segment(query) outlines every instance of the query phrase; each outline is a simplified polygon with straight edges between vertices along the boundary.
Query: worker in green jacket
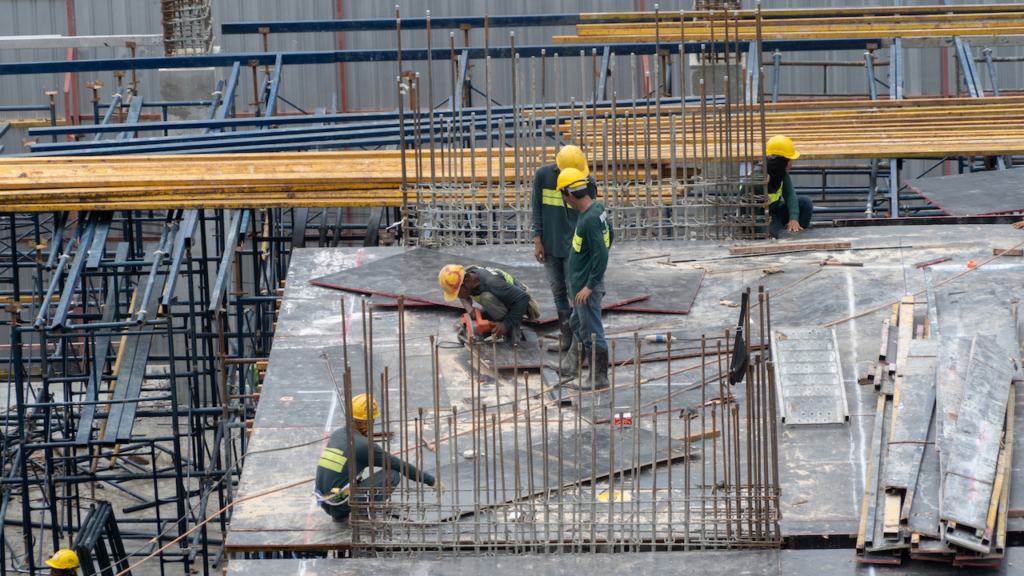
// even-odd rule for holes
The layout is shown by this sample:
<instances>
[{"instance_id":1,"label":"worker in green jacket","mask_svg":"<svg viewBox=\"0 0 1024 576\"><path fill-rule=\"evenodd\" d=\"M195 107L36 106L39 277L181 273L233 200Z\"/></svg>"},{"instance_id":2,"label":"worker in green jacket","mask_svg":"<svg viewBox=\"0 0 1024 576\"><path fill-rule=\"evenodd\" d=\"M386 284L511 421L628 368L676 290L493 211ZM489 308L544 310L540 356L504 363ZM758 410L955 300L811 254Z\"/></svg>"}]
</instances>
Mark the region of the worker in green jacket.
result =
<instances>
[{"instance_id":1,"label":"worker in green jacket","mask_svg":"<svg viewBox=\"0 0 1024 576\"><path fill-rule=\"evenodd\" d=\"M370 441L367 437L369 430L368 420L371 407L374 420L380 417L376 402L369 403L366 393L352 398L351 414L353 423L353 444L349 444L347 427L341 427L332 433L318 463L316 474L314 495L319 505L337 522L342 522L349 517L351 511L349 500L351 484L350 467L354 465L357 472L358 502L381 501L388 499L403 477L434 487L439 491L443 490L443 484L429 473L419 470L412 464L386 453L381 446ZM369 470L371 465L377 469L370 475Z\"/></svg>"},{"instance_id":2,"label":"worker in green jacket","mask_svg":"<svg viewBox=\"0 0 1024 576\"><path fill-rule=\"evenodd\" d=\"M533 214L532 219L535 248L535 259L544 266L558 316L562 344L561 351L568 351L572 338L572 331L569 325L571 310L567 292L568 262L570 247L579 212L564 202L558 188L558 179L561 171L570 168L578 169L585 178L589 178L588 196L596 200L596 183L590 173L585 155L578 146L568 145L561 148L556 157L556 163L543 166L536 170L533 186L532 206ZM560 350L555 343L548 349L554 353Z\"/></svg>"},{"instance_id":3,"label":"worker in green jacket","mask_svg":"<svg viewBox=\"0 0 1024 576\"><path fill-rule=\"evenodd\" d=\"M602 204L592 199L588 193L589 181L579 170L569 168L561 171L558 180L558 189L565 203L579 213L570 247L568 262L569 296L573 306L569 324L575 337L572 345L560 363L550 364L559 372L562 379L578 376L579 351L581 343L585 359L592 362L590 380L580 384L580 388L600 390L608 388L608 346L605 338L602 320L602 299L605 294L604 277L608 262L609 251L615 237Z\"/></svg>"},{"instance_id":4,"label":"worker in green jacket","mask_svg":"<svg viewBox=\"0 0 1024 576\"><path fill-rule=\"evenodd\" d=\"M813 202L808 196L797 196L789 172L794 162L800 155L790 138L781 135L770 138L766 145L767 168L760 163L754 169L755 174L767 173L768 179L767 185L769 204L768 213L770 217L768 232L772 238L778 238L783 228L794 234L810 227L813 210ZM760 195L764 194L763 187L759 185L754 187L755 194Z\"/></svg>"}]
</instances>

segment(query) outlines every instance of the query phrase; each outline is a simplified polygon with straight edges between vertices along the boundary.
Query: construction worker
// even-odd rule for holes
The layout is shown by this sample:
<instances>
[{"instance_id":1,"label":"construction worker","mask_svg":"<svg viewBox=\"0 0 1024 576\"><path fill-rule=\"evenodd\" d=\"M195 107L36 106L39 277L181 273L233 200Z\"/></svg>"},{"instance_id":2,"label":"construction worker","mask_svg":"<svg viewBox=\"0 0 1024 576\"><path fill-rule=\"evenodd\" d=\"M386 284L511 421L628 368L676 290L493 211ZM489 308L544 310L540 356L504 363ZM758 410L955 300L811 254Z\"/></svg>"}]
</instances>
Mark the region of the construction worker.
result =
<instances>
[{"instance_id":1,"label":"construction worker","mask_svg":"<svg viewBox=\"0 0 1024 576\"><path fill-rule=\"evenodd\" d=\"M351 415L353 423L353 444L349 446L347 429L343 426L332 433L318 463L316 474L314 494L320 506L338 523L347 519L351 511L349 504L350 484L350 466L354 465L357 472L357 486L371 492L374 501L383 501L390 497L392 491L401 481L403 475L411 480L442 490L444 485L430 474L422 471L397 457L388 455L379 444L373 443L367 438L368 430L369 403L366 393L352 398ZM377 420L380 416L375 400L372 404L372 417ZM369 468L372 464L375 468L371 487ZM366 501L366 494L361 494L362 502Z\"/></svg>"},{"instance_id":2,"label":"construction worker","mask_svg":"<svg viewBox=\"0 0 1024 576\"><path fill-rule=\"evenodd\" d=\"M614 238L614 233L610 226L603 205L592 198L587 191L591 183L582 172L574 168L566 168L559 173L557 185L564 202L579 213L571 243L568 264L569 295L573 306L570 318L570 326L574 335L574 341L560 364L555 363L551 366L559 370L562 379L578 375L578 345L582 344L586 360L593 358L589 383L580 384L582 388L604 389L609 387L608 378L608 352L602 321L601 302L605 292L603 281L608 261L609 250Z\"/></svg>"},{"instance_id":3,"label":"construction worker","mask_svg":"<svg viewBox=\"0 0 1024 576\"><path fill-rule=\"evenodd\" d=\"M439 274L439 282L444 292L445 300L449 302L459 299L471 318L475 318L474 302L479 303L490 321L497 322L491 333L494 338L508 335L507 340L518 341L523 339L521 325L524 315L531 320L539 319L540 309L529 288L515 279L509 274L497 268L471 266L465 267L454 263L443 267Z\"/></svg>"},{"instance_id":4,"label":"construction worker","mask_svg":"<svg viewBox=\"0 0 1024 576\"><path fill-rule=\"evenodd\" d=\"M754 170L755 174L765 173L768 177L767 186L770 205L768 211L770 218L768 233L773 238L778 238L783 227L790 232L799 232L810 227L813 210L813 201L807 196L797 196L789 173L793 163L800 155L789 137L778 135L768 140L766 148L767 168L758 163ZM754 186L755 194L764 194L762 186Z\"/></svg>"},{"instance_id":5,"label":"construction worker","mask_svg":"<svg viewBox=\"0 0 1024 576\"><path fill-rule=\"evenodd\" d=\"M72 576L77 573L79 565L79 560L77 555L73 550L67 549L62 549L55 553L53 557L45 561L46 565L50 566L51 569L49 573L50 576Z\"/></svg>"},{"instance_id":6,"label":"construction worker","mask_svg":"<svg viewBox=\"0 0 1024 576\"><path fill-rule=\"evenodd\" d=\"M573 168L581 172L585 178L590 176L585 154L578 146L568 145L561 148L556 157L556 163L540 167L535 174L532 199L535 258L544 265L558 315L562 339L562 352L569 348L572 337L569 321L571 309L567 293L568 261L570 247L579 212L565 205L558 189L558 179L561 170ZM591 199L596 199L596 182L590 177L591 186L588 190ZM549 348L553 353L559 350L556 343Z\"/></svg>"}]
</instances>

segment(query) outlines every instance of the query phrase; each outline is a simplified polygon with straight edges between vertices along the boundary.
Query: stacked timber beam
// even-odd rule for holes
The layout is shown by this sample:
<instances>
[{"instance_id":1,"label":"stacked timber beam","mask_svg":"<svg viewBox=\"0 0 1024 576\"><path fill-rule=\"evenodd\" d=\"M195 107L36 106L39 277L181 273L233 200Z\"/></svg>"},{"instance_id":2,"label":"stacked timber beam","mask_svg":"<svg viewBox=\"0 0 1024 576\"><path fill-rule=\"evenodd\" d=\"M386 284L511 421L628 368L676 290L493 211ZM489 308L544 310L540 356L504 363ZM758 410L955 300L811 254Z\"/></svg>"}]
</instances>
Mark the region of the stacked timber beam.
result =
<instances>
[{"instance_id":1,"label":"stacked timber beam","mask_svg":"<svg viewBox=\"0 0 1024 576\"><path fill-rule=\"evenodd\" d=\"M898 14L854 11L849 13L835 10L762 10L762 40L810 40L860 38L900 38L1009 35L1024 34L1024 9L1019 5L1003 5L990 12L973 13L969 12L934 13L935 7L912 14L904 13L902 6ZM752 41L757 37L754 11L720 11L715 13L701 12L686 12L681 26L679 13L658 14L656 23L654 14L646 14L644 19L637 22L578 24L574 36L554 36L553 42L572 44L659 42L665 43L722 40L726 21L729 29L729 40Z\"/></svg>"},{"instance_id":2,"label":"stacked timber beam","mask_svg":"<svg viewBox=\"0 0 1024 576\"><path fill-rule=\"evenodd\" d=\"M402 183L450 181L450 151L439 149L436 173L432 175L426 150L418 162L415 152L407 152L404 172L401 150L384 151L83 157L0 158L0 200L9 211L223 208L413 206L431 198L430 191L402 194ZM927 157L1024 155L1024 96L1009 97L765 104L765 135L786 134L794 139L804 159L923 158ZM742 128L744 113L699 115L697 107L686 106L685 130L681 107L664 107L660 117L644 115L647 107L618 107L613 121L588 117L566 121L558 129L585 147L600 186L629 179L616 171L623 165L661 164L675 160L677 164L699 168L702 161L761 159L760 130L749 141L749 126ZM497 189L501 183L506 204L511 204L523 189L516 184L516 155L478 150L456 150L456 157L474 158L474 162L461 162L454 179L477 190L477 201L501 203ZM534 167L554 161L555 147L527 147L518 155L528 184ZM660 197L671 192L667 187L642 192ZM639 197L640 191L623 189L616 192ZM719 138L732 140L732 146L719 145Z\"/></svg>"},{"instance_id":3,"label":"stacked timber beam","mask_svg":"<svg viewBox=\"0 0 1024 576\"><path fill-rule=\"evenodd\" d=\"M929 99L921 100L796 103L765 105L765 136L785 134L794 140L804 159L939 158L946 156L996 156L1024 154L1024 97L1002 97L979 99ZM688 109L685 119L675 110L664 109L660 121L644 116L641 108L637 116L630 117L631 109L621 110L623 114L606 124L593 118L567 120L559 127L563 134L573 135L579 143L596 142L598 149L615 144L617 161L628 163L670 158L674 143L676 157L705 158L712 162L720 157L761 159L761 134L756 130L754 141L746 141L742 110L733 115L709 114L707 123ZM727 133L734 144L728 148L720 142Z\"/></svg>"},{"instance_id":4,"label":"stacked timber beam","mask_svg":"<svg viewBox=\"0 0 1024 576\"><path fill-rule=\"evenodd\" d=\"M1020 358L1011 300L1006 289L978 288L953 294L933 289L926 268L926 300L918 303L912 295L893 306L891 317L883 322L879 361L869 375L879 393L857 545L857 562L899 564L907 550L911 558L946 561L962 566L1000 566L1005 549L1013 442L1015 383L1020 380Z\"/></svg>"},{"instance_id":5,"label":"stacked timber beam","mask_svg":"<svg viewBox=\"0 0 1024 576\"><path fill-rule=\"evenodd\" d=\"M0 202L10 211L170 209L175 208L258 208L312 206L338 207L401 206L403 174L400 152L336 152L238 155L118 156L96 158L0 159ZM499 159L476 154L475 169L478 174L508 174L507 181L512 182L512 171L500 170ZM506 161L506 168L512 167L512 157Z\"/></svg>"}]
</instances>

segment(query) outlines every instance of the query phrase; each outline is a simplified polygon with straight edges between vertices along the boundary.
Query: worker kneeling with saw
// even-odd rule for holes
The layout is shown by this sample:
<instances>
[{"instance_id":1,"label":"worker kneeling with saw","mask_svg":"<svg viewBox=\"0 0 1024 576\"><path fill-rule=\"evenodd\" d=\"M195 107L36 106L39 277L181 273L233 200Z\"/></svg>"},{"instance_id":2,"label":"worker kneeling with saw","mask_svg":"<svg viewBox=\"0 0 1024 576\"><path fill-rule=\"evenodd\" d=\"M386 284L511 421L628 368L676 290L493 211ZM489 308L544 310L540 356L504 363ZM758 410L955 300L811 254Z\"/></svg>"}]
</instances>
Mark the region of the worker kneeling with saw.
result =
<instances>
[{"instance_id":1,"label":"worker kneeling with saw","mask_svg":"<svg viewBox=\"0 0 1024 576\"><path fill-rule=\"evenodd\" d=\"M371 494L374 501L383 501L389 498L393 489L400 483L403 476L443 491L443 484L429 473L418 470L415 466L385 452L382 447L368 439L368 419L370 408L374 419L381 417L376 402L369 403L366 393L352 398L351 413L353 423L352 444L349 444L347 427L341 427L332 433L318 463L314 494L320 506L338 523L348 519L351 509L349 505L350 487L350 465L358 471L357 486L361 491L357 496L357 502L364 503L369 500L367 493ZM369 470L371 464L378 469L373 472L372 485Z\"/></svg>"},{"instance_id":2,"label":"worker kneeling with saw","mask_svg":"<svg viewBox=\"0 0 1024 576\"><path fill-rule=\"evenodd\" d=\"M444 292L445 300L449 302L459 299L468 313L462 317L459 337L464 343L468 341L467 331L472 330L475 335L489 335L495 338L505 337L507 341L523 340L521 325L524 316L531 320L539 319L540 309L529 288L504 271L494 268L449 264L439 272L439 282ZM474 303L480 304L484 311L474 307Z\"/></svg>"}]
</instances>

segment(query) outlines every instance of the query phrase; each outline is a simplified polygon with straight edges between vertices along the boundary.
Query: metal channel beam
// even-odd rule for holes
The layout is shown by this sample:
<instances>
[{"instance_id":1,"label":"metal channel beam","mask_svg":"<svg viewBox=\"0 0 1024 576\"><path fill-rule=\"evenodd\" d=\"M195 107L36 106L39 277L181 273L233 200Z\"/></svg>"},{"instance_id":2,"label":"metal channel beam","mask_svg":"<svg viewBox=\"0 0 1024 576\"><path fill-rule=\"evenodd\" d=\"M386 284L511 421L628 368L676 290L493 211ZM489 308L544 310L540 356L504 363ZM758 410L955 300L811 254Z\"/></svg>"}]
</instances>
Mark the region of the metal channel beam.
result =
<instances>
[{"instance_id":1,"label":"metal channel beam","mask_svg":"<svg viewBox=\"0 0 1024 576\"><path fill-rule=\"evenodd\" d=\"M235 93L237 87L240 74L240 62L237 61L233 63L232 70L226 88L227 92L221 100L221 105L216 115L216 120L222 120L226 119L229 111L233 105ZM211 132L220 132L221 128L214 128L208 127L203 129L203 134L207 134Z\"/></svg>"},{"instance_id":2,"label":"metal channel beam","mask_svg":"<svg viewBox=\"0 0 1024 576\"><path fill-rule=\"evenodd\" d=\"M59 329L65 322L75 299L75 292L88 258L97 226L101 218L109 220L113 214L109 212L100 213L94 212L89 215L88 222L81 237L75 257L66 274L65 285L56 309L53 320L48 329L52 330Z\"/></svg>"},{"instance_id":3,"label":"metal channel beam","mask_svg":"<svg viewBox=\"0 0 1024 576\"><path fill-rule=\"evenodd\" d=\"M208 311L215 314L219 309L226 289L227 277L231 269L233 260L235 256L235 249L240 234L244 236L247 229L250 217L250 210L244 209L236 211L229 226L223 252L211 298L211 302Z\"/></svg>"},{"instance_id":4,"label":"metal channel beam","mask_svg":"<svg viewBox=\"0 0 1024 576\"><path fill-rule=\"evenodd\" d=\"M406 123L404 131L395 124L369 130L366 126L326 126L297 130L250 131L243 132L175 137L171 141L154 138L136 142L120 141L106 141L81 144L64 143L52 148L42 148L28 157L50 156L91 155L129 153L180 153L255 144L286 144L325 141L351 141L350 146L396 144L402 134L410 142L414 142L415 124ZM476 140L485 139L487 131L497 131L513 125L513 118L495 118L489 127L484 119L474 123L465 116L460 125L484 131L476 134ZM540 126L553 125L556 120L553 116L537 119ZM425 119L420 126L421 139L430 135ZM435 132L441 131L440 126L435 126ZM462 137L467 140L471 135L467 134Z\"/></svg>"},{"instance_id":5,"label":"metal channel beam","mask_svg":"<svg viewBox=\"0 0 1024 576\"><path fill-rule=\"evenodd\" d=\"M328 123L345 123L398 121L398 112L333 113L324 117L300 116L282 116L271 119L265 118L229 118L223 117L226 113L223 108L217 119L209 121L202 120L175 122L157 122L143 123L136 126L119 125L115 126L91 125L30 128L29 136L56 135L68 135L110 132L119 132L129 128L142 131L184 130L210 128L236 128L275 125L286 125ZM511 106L492 107L492 116L512 115L513 111ZM568 109L570 105L551 103L543 106L537 106L538 110ZM474 113L479 117L483 117L486 109L481 107L463 109L464 115ZM451 117L452 110L439 109L434 111L435 117ZM681 104L680 98L662 99L662 106ZM597 109L611 108L612 101L597 102ZM697 97L684 99L687 104L696 104L701 100ZM709 105L713 102L722 103L723 99L719 96L714 99L708 98ZM619 99L616 104L621 107L632 101Z\"/></svg>"},{"instance_id":6,"label":"metal channel beam","mask_svg":"<svg viewBox=\"0 0 1024 576\"><path fill-rule=\"evenodd\" d=\"M109 126L113 113L117 109L120 102L123 97L124 89L120 88L114 95L111 103L100 125L97 125L113 128L117 128L115 127ZM94 138L94 141L99 141L102 136L102 132L97 132ZM113 132L118 131L117 129L112 129L108 132Z\"/></svg>"},{"instance_id":7,"label":"metal channel beam","mask_svg":"<svg viewBox=\"0 0 1024 576\"><path fill-rule=\"evenodd\" d=\"M143 107L143 96L135 96L131 102L125 124L131 125L138 123ZM118 133L114 140L119 140L134 139L139 132L132 130Z\"/></svg>"},{"instance_id":8,"label":"metal channel beam","mask_svg":"<svg viewBox=\"0 0 1024 576\"><path fill-rule=\"evenodd\" d=\"M161 306L165 307L169 306L173 297L173 293L179 276L179 272L182 260L188 244L193 236L198 223L198 210L185 210L182 220L180 231L175 238L170 267L161 302Z\"/></svg>"},{"instance_id":9,"label":"metal channel beam","mask_svg":"<svg viewBox=\"0 0 1024 576\"><path fill-rule=\"evenodd\" d=\"M278 54L275 60L273 73L269 88L269 94L267 98L266 107L264 118L270 118L275 115L276 107L276 102L278 95L280 86L282 65L282 54Z\"/></svg>"},{"instance_id":10,"label":"metal channel beam","mask_svg":"<svg viewBox=\"0 0 1024 576\"><path fill-rule=\"evenodd\" d=\"M272 53L257 52L249 53L192 56L135 58L129 61L122 59L105 59L14 63L0 64L0 75L82 73L124 70L129 62L131 70L152 70L166 68L229 67L236 61L254 61L261 66L274 65L277 55ZM381 50L354 50L311 52L281 52L283 65L330 64L360 62L392 62L398 59L398 50L385 49ZM880 38L830 39L770 40L762 42L763 50L804 51L835 50L861 50L882 44ZM515 51L521 58L540 57L543 49L547 55L576 56L582 51L603 50L606 44L559 44L516 47ZM610 49L617 54L654 55L655 43L619 43L610 45ZM472 60L483 60L487 55L494 59L511 59L514 55L510 47L468 48ZM691 55L703 52L725 53L726 49L725 41L717 42L686 42L684 52ZM428 57L426 49L402 49L402 61L427 61ZM450 58L450 48L431 49L431 59L444 60ZM671 54L678 54L679 44L662 44L661 51ZM738 50L747 50L750 42L740 41ZM733 41L729 46L735 50Z\"/></svg>"},{"instance_id":11,"label":"metal channel beam","mask_svg":"<svg viewBox=\"0 0 1024 576\"><path fill-rule=\"evenodd\" d=\"M455 94L451 103L454 110L458 111L463 109L464 91L467 79L469 59L468 50L464 50L460 53L459 60L458 80L456 81Z\"/></svg>"},{"instance_id":12,"label":"metal channel beam","mask_svg":"<svg viewBox=\"0 0 1024 576\"><path fill-rule=\"evenodd\" d=\"M603 100L607 99L605 95L606 93L606 85L609 72L611 52L610 47L605 46L602 57L601 68L599 75L597 92L594 98L599 98Z\"/></svg>"},{"instance_id":13,"label":"metal channel beam","mask_svg":"<svg viewBox=\"0 0 1024 576\"><path fill-rule=\"evenodd\" d=\"M154 151L136 147L78 151L74 152L55 152L32 155L36 157L57 156L90 156L145 153L154 154L246 153L309 150L319 150L342 147L365 147L390 146L395 145L400 141L398 136L386 137L371 137L356 139L351 139L347 136L339 138L328 135L297 137L282 139L271 132L261 139L233 141L230 146L220 147L209 146L202 148L186 145L175 150ZM476 141L483 141L489 138L498 139L512 139L516 131L510 130L464 134L461 139L467 141L472 138ZM543 127L536 130L519 131L520 134L546 136ZM404 140L407 144L414 145L417 139L407 135Z\"/></svg>"}]
</instances>

